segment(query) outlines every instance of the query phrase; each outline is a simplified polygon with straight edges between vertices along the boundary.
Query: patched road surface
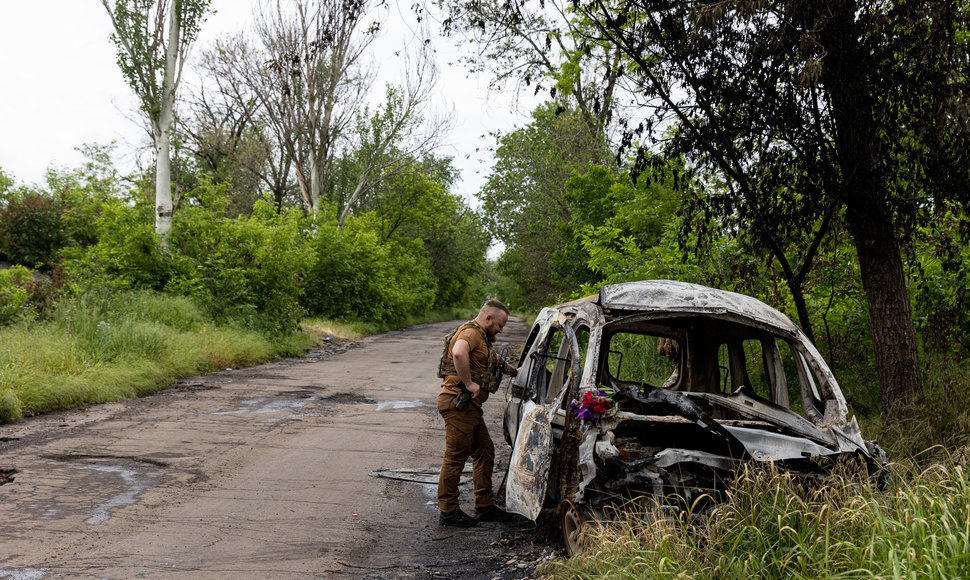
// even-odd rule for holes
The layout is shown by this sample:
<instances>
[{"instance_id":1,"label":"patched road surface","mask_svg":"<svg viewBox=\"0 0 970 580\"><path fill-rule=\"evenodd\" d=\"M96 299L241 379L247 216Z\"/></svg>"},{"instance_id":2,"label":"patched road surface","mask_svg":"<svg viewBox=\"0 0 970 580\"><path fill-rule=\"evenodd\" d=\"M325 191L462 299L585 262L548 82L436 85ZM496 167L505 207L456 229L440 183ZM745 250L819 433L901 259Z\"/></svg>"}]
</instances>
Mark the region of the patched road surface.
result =
<instances>
[{"instance_id":1,"label":"patched road surface","mask_svg":"<svg viewBox=\"0 0 970 580\"><path fill-rule=\"evenodd\" d=\"M93 578L522 578L532 573L528 557L516 559L522 551L536 550L537 535L531 523L485 523L467 531L437 526L436 485L373 476L380 469L438 470L445 429L434 407L438 381L434 376L443 338L455 323L421 325L367 338L350 347L325 348L306 357L186 379L173 388L152 397L37 417L0 427L0 579ZM499 455L494 484L500 484L509 453L500 429L505 394L501 390L486 403L486 414ZM512 319L498 342L520 347L526 330L520 320ZM463 508L472 509L471 487L462 485Z\"/></svg>"}]
</instances>

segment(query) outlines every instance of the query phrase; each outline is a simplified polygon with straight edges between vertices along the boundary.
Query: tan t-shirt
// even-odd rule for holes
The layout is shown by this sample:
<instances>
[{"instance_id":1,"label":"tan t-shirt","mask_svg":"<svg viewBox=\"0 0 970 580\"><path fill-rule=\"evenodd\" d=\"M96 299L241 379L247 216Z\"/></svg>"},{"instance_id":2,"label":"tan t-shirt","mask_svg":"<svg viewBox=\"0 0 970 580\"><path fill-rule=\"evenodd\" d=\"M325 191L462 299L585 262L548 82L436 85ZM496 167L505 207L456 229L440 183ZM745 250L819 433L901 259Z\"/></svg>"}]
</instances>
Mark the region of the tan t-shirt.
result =
<instances>
[{"instance_id":1,"label":"tan t-shirt","mask_svg":"<svg viewBox=\"0 0 970 580\"><path fill-rule=\"evenodd\" d=\"M489 346L479 329L466 323L454 336L448 348L449 356L457 340L462 339L469 344L469 363L473 376L481 374L488 370L489 352ZM450 375L442 380L441 393L456 395L462 390L457 386L461 379L455 375ZM488 397L489 393L482 389L472 403L480 406Z\"/></svg>"}]
</instances>

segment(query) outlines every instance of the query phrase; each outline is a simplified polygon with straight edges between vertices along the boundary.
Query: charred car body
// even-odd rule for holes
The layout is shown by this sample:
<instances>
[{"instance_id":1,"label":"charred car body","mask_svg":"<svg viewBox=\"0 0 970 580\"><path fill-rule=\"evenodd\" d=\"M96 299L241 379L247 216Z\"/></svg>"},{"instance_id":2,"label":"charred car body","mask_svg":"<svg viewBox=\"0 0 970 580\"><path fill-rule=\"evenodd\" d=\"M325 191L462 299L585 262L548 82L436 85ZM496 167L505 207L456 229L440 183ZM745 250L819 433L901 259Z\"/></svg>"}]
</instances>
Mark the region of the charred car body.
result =
<instances>
[{"instance_id":1,"label":"charred car body","mask_svg":"<svg viewBox=\"0 0 970 580\"><path fill-rule=\"evenodd\" d=\"M583 517L617 498L679 498L689 506L701 496L715 501L742 463L768 462L808 478L826 476L839 461L848 458L874 478L887 476L885 453L872 441L865 441L854 418L849 420L846 403L834 376L804 333L780 312L751 297L682 282L646 281L604 286L597 295L541 310L528 336L504 418L505 437L514 449L505 488L507 509L535 521L543 512L560 514L567 546ZM608 411L601 405L578 414L587 391L609 402Z\"/></svg>"}]
</instances>

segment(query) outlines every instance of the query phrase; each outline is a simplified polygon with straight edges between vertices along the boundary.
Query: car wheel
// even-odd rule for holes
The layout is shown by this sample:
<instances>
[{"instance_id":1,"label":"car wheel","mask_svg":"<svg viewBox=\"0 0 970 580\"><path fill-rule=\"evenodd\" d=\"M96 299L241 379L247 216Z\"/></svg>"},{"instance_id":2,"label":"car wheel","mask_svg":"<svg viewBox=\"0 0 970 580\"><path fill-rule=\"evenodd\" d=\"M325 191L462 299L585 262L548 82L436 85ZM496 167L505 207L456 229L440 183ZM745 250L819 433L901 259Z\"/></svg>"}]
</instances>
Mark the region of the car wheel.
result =
<instances>
[{"instance_id":1,"label":"car wheel","mask_svg":"<svg viewBox=\"0 0 970 580\"><path fill-rule=\"evenodd\" d=\"M567 500L561 503L559 508L560 526L563 543L570 557L578 555L583 550L583 540L582 535L585 528L597 521L595 514L585 506L579 507Z\"/></svg>"}]
</instances>

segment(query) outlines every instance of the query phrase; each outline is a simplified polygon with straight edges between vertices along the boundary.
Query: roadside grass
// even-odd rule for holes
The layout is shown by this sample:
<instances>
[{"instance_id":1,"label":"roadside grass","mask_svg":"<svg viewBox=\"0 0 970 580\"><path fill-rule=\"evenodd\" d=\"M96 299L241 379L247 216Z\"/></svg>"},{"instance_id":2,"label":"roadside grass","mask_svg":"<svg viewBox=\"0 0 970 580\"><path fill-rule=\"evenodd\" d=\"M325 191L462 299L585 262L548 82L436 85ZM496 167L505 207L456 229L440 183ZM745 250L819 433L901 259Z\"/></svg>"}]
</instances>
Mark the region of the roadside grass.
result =
<instances>
[{"instance_id":1,"label":"roadside grass","mask_svg":"<svg viewBox=\"0 0 970 580\"><path fill-rule=\"evenodd\" d=\"M546 563L539 571L545 578L799 578L970 578L970 448L963 447L942 462L917 471L915 464L897 465L896 483L891 491L878 491L866 483L843 480L809 490L786 474L749 472L739 479L726 506L715 511L704 525L692 525L690 517L665 517L655 512L626 512L615 521L591 528L586 537L587 549L577 557Z\"/></svg>"},{"instance_id":2,"label":"roadside grass","mask_svg":"<svg viewBox=\"0 0 970 580\"><path fill-rule=\"evenodd\" d=\"M172 384L180 377L231 367L250 365L277 357L291 356L312 348L318 338L306 332L270 338L243 328L213 324L191 299L150 292L129 292L110 297L85 297L59 305L49 320L21 324L0 329L0 421L9 421L40 413L146 395Z\"/></svg>"},{"instance_id":3,"label":"roadside grass","mask_svg":"<svg viewBox=\"0 0 970 580\"><path fill-rule=\"evenodd\" d=\"M464 309L441 310L395 323L378 323L315 318L302 321L298 333L271 337L236 326L215 324L198 304L188 297L145 291L114 294L92 294L61 303L46 321L35 320L0 328L0 422L8 422L36 414L147 395L174 384L179 378L233 367L253 365L277 358L297 355L311 349L325 337L355 340L364 336L416 324L473 318L478 310Z\"/></svg>"},{"instance_id":4,"label":"roadside grass","mask_svg":"<svg viewBox=\"0 0 970 580\"><path fill-rule=\"evenodd\" d=\"M702 526L690 524L689 518L673 519L650 512L629 510L605 525L593 527L586 536L587 549L575 558L552 561L539 570L547 578L822 578L970 578L970 388L970 365L944 353L924 355L924 397L898 412L898 419L888 425L878 417L858 417L864 437L877 439L893 463L892 485L888 491L880 491L866 483L840 479L809 491L783 473L747 473L730 492L729 501Z\"/></svg>"},{"instance_id":5,"label":"roadside grass","mask_svg":"<svg viewBox=\"0 0 970 580\"><path fill-rule=\"evenodd\" d=\"M929 353L923 355L924 374L924 394L919 400L901 409L897 420L886 425L879 416L858 418L863 434L868 438L876 438L887 452L891 460L911 457L921 465L928 465L942 459L948 450L970 445L970 360L956 358L945 353Z\"/></svg>"}]
</instances>

